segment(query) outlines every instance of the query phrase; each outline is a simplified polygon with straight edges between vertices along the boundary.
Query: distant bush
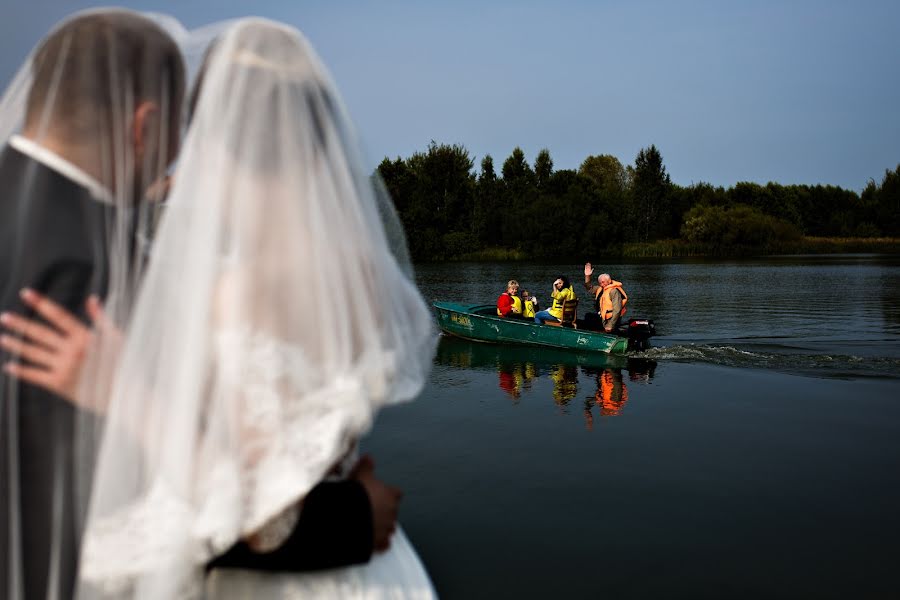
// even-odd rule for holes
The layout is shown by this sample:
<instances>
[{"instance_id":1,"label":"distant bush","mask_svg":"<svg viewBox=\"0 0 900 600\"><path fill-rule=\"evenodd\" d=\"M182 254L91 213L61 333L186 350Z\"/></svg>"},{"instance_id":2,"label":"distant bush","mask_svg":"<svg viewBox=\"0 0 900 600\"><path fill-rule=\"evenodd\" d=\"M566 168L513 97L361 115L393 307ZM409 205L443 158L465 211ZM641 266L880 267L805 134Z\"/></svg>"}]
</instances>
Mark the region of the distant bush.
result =
<instances>
[{"instance_id":1,"label":"distant bush","mask_svg":"<svg viewBox=\"0 0 900 600\"><path fill-rule=\"evenodd\" d=\"M769 246L801 239L802 234L798 227L792 223L763 213L759 210L745 205L738 204L730 207L703 205L695 206L685 214L681 230L682 238L688 242L707 245L715 251L726 251L734 246L758 249L763 251Z\"/></svg>"},{"instance_id":2,"label":"distant bush","mask_svg":"<svg viewBox=\"0 0 900 600\"><path fill-rule=\"evenodd\" d=\"M445 234L441 238L442 255L446 257L451 257L460 256L471 252L479 246L476 238L472 233L455 231Z\"/></svg>"},{"instance_id":3,"label":"distant bush","mask_svg":"<svg viewBox=\"0 0 900 600\"><path fill-rule=\"evenodd\" d=\"M866 221L858 225L853 232L853 237L862 238L876 238L881 236L881 231L877 226L870 222Z\"/></svg>"},{"instance_id":4,"label":"distant bush","mask_svg":"<svg viewBox=\"0 0 900 600\"><path fill-rule=\"evenodd\" d=\"M532 258L522 251L514 249L491 247L462 254L456 257L455 260L466 261L473 261L477 262L482 261L486 262L509 261L520 261L528 258Z\"/></svg>"},{"instance_id":5,"label":"distant bush","mask_svg":"<svg viewBox=\"0 0 900 600\"><path fill-rule=\"evenodd\" d=\"M659 240L655 242L639 243L626 243L618 251L611 249L599 256L606 257L639 258L735 257L759 256L778 254L832 254L855 253L900 254L900 238L850 237L846 238L804 237L782 242L771 242L763 248L743 245L723 246L710 243L690 242L681 239Z\"/></svg>"},{"instance_id":6,"label":"distant bush","mask_svg":"<svg viewBox=\"0 0 900 600\"><path fill-rule=\"evenodd\" d=\"M619 252L614 252L612 248L606 253L601 253L601 256L620 256L624 258L678 258L706 256L711 253L707 244L690 243L677 239L666 239L653 242L629 243L623 244Z\"/></svg>"}]
</instances>

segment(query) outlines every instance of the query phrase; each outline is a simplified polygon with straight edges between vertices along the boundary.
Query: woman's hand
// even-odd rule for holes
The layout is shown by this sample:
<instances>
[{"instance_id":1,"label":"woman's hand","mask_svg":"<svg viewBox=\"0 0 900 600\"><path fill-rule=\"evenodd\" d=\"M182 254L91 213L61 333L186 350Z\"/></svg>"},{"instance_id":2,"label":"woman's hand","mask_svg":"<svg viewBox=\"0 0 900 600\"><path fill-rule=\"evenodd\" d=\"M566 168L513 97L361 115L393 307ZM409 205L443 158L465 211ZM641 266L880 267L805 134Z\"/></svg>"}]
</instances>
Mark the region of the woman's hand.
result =
<instances>
[{"instance_id":1,"label":"woman's hand","mask_svg":"<svg viewBox=\"0 0 900 600\"><path fill-rule=\"evenodd\" d=\"M93 295L86 301L86 309L94 328L89 328L61 305L30 289L23 289L20 295L24 303L44 319L50 325L12 313L2 313L0 320L3 328L14 335L5 334L0 337L0 346L16 358L3 364L3 369L8 375L47 390L65 398L77 406L103 412L101 406L94 406L91 399L79 399L78 389L85 360L93 349L96 333L101 331L114 337L115 344L121 341L121 334L106 317L99 299ZM28 364L24 364L20 359L25 359Z\"/></svg>"},{"instance_id":2,"label":"woman's hand","mask_svg":"<svg viewBox=\"0 0 900 600\"><path fill-rule=\"evenodd\" d=\"M593 273L593 269L591 263L590 264L589 262L585 264L584 269L584 275L586 279L587 280L588 280L592 277Z\"/></svg>"}]
</instances>

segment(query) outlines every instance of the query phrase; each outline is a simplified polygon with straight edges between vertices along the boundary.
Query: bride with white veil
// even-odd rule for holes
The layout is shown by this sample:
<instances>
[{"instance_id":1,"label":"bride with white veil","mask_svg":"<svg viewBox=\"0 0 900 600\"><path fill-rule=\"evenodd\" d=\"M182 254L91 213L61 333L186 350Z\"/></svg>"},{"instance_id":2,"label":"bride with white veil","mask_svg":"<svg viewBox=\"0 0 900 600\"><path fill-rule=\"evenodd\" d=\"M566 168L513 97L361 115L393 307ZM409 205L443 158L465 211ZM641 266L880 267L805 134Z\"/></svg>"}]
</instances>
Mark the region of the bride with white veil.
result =
<instances>
[{"instance_id":1,"label":"bride with white veil","mask_svg":"<svg viewBox=\"0 0 900 600\"><path fill-rule=\"evenodd\" d=\"M416 396L430 368L436 338L430 311L410 278L402 232L392 208L363 169L353 132L330 77L301 33L259 18L237 21L217 37L205 61L165 215L156 236L147 272L133 311L112 388L82 550L78 596L86 598L281 597L431 597L434 591L416 554L398 528L388 549L365 565L301 574L206 568L239 542L261 553L272 552L291 535L308 493L324 478L346 476L358 439L369 429L378 408Z\"/></svg>"}]
</instances>

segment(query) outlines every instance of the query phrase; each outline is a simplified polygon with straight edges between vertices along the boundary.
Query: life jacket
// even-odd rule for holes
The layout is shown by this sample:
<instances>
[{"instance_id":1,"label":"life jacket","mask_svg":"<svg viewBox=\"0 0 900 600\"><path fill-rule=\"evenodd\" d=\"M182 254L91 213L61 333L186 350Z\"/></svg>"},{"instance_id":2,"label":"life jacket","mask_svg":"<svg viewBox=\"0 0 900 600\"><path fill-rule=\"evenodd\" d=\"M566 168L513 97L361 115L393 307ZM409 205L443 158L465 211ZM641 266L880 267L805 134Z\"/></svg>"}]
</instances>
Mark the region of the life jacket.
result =
<instances>
[{"instance_id":1,"label":"life jacket","mask_svg":"<svg viewBox=\"0 0 900 600\"><path fill-rule=\"evenodd\" d=\"M511 297L512 303L512 308L511 312L517 314L522 314L522 300L517 296L513 295L508 292L503 293ZM498 306L497 311L497 316L504 316Z\"/></svg>"},{"instance_id":2,"label":"life jacket","mask_svg":"<svg viewBox=\"0 0 900 600\"><path fill-rule=\"evenodd\" d=\"M566 300L573 300L577 298L571 284L569 287L559 290L553 298L552 307L547 311L554 317L561 320L563 315L563 305Z\"/></svg>"},{"instance_id":3,"label":"life jacket","mask_svg":"<svg viewBox=\"0 0 900 600\"><path fill-rule=\"evenodd\" d=\"M626 314L627 295L620 282L616 281L611 281L607 287L598 293L599 299L599 313L602 320L606 320L614 318L613 311L613 305L610 294L613 289L618 289L622 297L621 310L618 316L620 317Z\"/></svg>"},{"instance_id":4,"label":"life jacket","mask_svg":"<svg viewBox=\"0 0 900 600\"><path fill-rule=\"evenodd\" d=\"M529 301L524 301L523 306L523 313L526 318L531 318L533 319L535 315L534 304L532 301L528 300Z\"/></svg>"}]
</instances>

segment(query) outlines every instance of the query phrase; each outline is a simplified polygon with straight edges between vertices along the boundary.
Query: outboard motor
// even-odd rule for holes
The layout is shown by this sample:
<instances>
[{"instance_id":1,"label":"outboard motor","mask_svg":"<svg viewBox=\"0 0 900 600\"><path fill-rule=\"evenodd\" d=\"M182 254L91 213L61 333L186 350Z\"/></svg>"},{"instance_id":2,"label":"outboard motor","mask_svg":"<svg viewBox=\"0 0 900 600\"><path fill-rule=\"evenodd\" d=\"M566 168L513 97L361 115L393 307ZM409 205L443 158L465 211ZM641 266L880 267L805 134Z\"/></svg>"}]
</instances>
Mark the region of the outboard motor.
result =
<instances>
[{"instance_id":1,"label":"outboard motor","mask_svg":"<svg viewBox=\"0 0 900 600\"><path fill-rule=\"evenodd\" d=\"M645 351L649 346L649 338L657 334L653 320L640 318L630 318L627 323L619 326L618 335L628 338L628 351Z\"/></svg>"}]
</instances>

